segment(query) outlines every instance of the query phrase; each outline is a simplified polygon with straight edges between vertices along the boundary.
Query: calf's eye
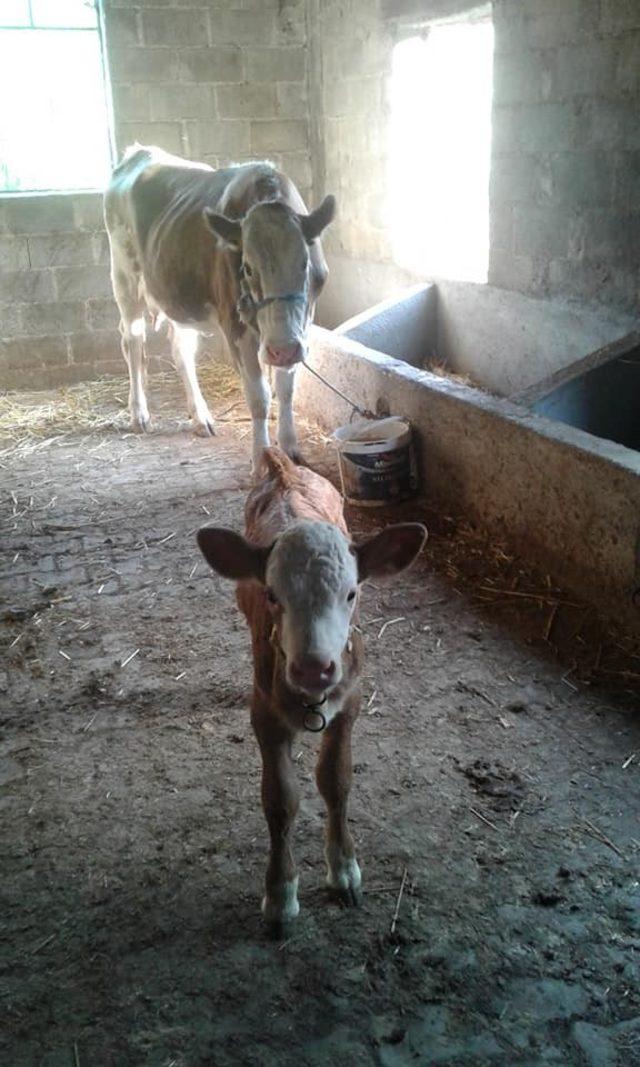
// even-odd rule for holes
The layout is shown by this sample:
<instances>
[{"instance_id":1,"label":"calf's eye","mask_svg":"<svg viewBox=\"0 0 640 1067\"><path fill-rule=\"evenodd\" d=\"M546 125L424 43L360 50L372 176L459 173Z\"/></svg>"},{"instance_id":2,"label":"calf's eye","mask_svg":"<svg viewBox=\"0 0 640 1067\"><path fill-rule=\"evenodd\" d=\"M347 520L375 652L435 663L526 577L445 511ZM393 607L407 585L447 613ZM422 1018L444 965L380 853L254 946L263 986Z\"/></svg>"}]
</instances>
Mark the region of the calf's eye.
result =
<instances>
[{"instance_id":1,"label":"calf's eye","mask_svg":"<svg viewBox=\"0 0 640 1067\"><path fill-rule=\"evenodd\" d=\"M271 605L278 606L279 602L277 598L272 589L267 588L266 592L266 596L268 601Z\"/></svg>"},{"instance_id":2,"label":"calf's eye","mask_svg":"<svg viewBox=\"0 0 640 1067\"><path fill-rule=\"evenodd\" d=\"M355 598L356 594L356 590L352 590L348 593L347 597L347 601L352 602Z\"/></svg>"}]
</instances>

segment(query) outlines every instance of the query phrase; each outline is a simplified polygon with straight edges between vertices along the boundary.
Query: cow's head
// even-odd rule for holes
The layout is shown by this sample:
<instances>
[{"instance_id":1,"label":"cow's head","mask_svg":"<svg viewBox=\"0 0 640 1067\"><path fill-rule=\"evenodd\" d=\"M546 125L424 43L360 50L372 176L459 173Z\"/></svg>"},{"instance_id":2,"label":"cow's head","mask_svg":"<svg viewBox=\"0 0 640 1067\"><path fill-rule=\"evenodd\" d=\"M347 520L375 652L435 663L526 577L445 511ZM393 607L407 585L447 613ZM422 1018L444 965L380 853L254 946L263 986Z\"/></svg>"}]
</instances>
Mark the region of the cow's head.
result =
<instances>
[{"instance_id":1,"label":"cow's head","mask_svg":"<svg viewBox=\"0 0 640 1067\"><path fill-rule=\"evenodd\" d=\"M306 358L308 329L313 317L315 301L326 279L327 271L321 253L313 255L314 243L333 218L335 211L335 198L328 195L315 211L307 215L299 214L281 201L259 202L239 221L206 209L204 213L207 224L220 243L241 255L241 296L238 309L243 320L260 335L260 360L273 366L290 368Z\"/></svg>"},{"instance_id":2,"label":"cow's head","mask_svg":"<svg viewBox=\"0 0 640 1067\"><path fill-rule=\"evenodd\" d=\"M224 577L236 580L255 580L261 584L286 664L286 679L289 686L311 700L321 699L341 682L343 657L348 643L360 585L367 578L394 574L411 565L426 540L426 528L417 522L392 525L360 544L353 545L335 525L303 520L286 529L269 548L256 547L234 531L204 526L198 533L199 546L211 567Z\"/></svg>"}]
</instances>

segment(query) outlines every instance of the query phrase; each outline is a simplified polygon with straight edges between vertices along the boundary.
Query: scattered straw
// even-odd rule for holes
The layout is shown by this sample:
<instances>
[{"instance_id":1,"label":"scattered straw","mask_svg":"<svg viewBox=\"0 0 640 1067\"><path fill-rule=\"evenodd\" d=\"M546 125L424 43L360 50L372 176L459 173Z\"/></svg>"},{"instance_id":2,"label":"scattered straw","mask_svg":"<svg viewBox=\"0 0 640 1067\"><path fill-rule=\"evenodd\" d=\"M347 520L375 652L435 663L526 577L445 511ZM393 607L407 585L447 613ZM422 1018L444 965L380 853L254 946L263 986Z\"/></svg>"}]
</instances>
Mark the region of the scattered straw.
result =
<instances>
[{"instance_id":1,"label":"scattered straw","mask_svg":"<svg viewBox=\"0 0 640 1067\"><path fill-rule=\"evenodd\" d=\"M471 813L490 827L495 831L499 833L499 828L485 816L479 811L473 807L470 807L469 809Z\"/></svg>"},{"instance_id":2,"label":"scattered straw","mask_svg":"<svg viewBox=\"0 0 640 1067\"><path fill-rule=\"evenodd\" d=\"M137 649L121 662L120 667L123 668L125 667L139 654L140 650L138 647Z\"/></svg>"},{"instance_id":3,"label":"scattered straw","mask_svg":"<svg viewBox=\"0 0 640 1067\"><path fill-rule=\"evenodd\" d=\"M104 378L54 390L34 393L13 391L0 395L0 440L5 446L0 455L27 454L40 451L74 433L90 431L128 430L130 423L127 409L128 379L125 375ZM198 375L203 395L212 408L222 405L222 417L227 416L241 401L241 390L237 371L223 359L202 360ZM155 372L148 377L152 413L176 415L184 413L184 403L180 406L181 388L175 370Z\"/></svg>"},{"instance_id":4,"label":"scattered straw","mask_svg":"<svg viewBox=\"0 0 640 1067\"><path fill-rule=\"evenodd\" d=\"M380 630L378 634L378 639L381 639L385 632L388 627L397 623L405 620L406 617L402 616L391 619L384 623Z\"/></svg>"},{"instance_id":5,"label":"scattered straw","mask_svg":"<svg viewBox=\"0 0 640 1067\"><path fill-rule=\"evenodd\" d=\"M599 828L589 820L585 820L585 832L608 847L624 860L626 858L624 854L618 846Z\"/></svg>"},{"instance_id":6,"label":"scattered straw","mask_svg":"<svg viewBox=\"0 0 640 1067\"><path fill-rule=\"evenodd\" d=\"M393 935L395 931L400 909L402 898L407 877L407 869L405 866L404 870L393 917L391 924L390 931Z\"/></svg>"}]
</instances>

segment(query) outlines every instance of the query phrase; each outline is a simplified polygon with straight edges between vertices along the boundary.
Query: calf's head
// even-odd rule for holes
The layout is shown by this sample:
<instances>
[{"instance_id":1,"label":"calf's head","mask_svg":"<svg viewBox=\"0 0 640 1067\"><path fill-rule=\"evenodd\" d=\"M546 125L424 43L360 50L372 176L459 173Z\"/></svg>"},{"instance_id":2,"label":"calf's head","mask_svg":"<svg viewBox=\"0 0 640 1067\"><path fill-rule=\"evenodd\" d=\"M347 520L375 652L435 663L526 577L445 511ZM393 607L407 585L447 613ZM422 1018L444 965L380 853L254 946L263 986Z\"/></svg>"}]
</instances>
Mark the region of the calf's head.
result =
<instances>
[{"instance_id":1,"label":"calf's head","mask_svg":"<svg viewBox=\"0 0 640 1067\"><path fill-rule=\"evenodd\" d=\"M290 368L306 358L308 329L313 317L315 302L327 276L327 269L320 251L311 254L314 243L333 218L335 211L335 197L327 196L319 207L308 215L299 214L281 201L261 202L251 208L243 219L235 220L206 209L204 213L207 224L222 245L242 254L241 281L243 292L238 311L260 338L260 357L263 362L277 367Z\"/></svg>"},{"instance_id":2,"label":"calf's head","mask_svg":"<svg viewBox=\"0 0 640 1067\"><path fill-rule=\"evenodd\" d=\"M394 574L411 565L426 540L426 529L416 522L390 526L359 545L351 544L338 528L326 523L301 521L286 529L269 548L256 547L234 531L206 526L197 533L199 546L210 566L222 576L238 581L254 580L260 583L277 633L278 642L286 663L286 679L289 686L309 699L319 699L339 684L343 674L342 660L347 647L360 584L367 578Z\"/></svg>"}]
</instances>

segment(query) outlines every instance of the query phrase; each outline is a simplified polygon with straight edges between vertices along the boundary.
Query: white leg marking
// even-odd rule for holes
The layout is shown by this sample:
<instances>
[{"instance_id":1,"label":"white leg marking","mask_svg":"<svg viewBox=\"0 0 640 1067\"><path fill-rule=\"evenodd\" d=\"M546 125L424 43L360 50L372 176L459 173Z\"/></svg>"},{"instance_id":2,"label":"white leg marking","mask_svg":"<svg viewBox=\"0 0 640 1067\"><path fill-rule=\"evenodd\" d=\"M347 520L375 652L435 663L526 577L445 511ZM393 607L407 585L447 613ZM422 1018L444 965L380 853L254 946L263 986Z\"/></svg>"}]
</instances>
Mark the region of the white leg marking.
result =
<instances>
[{"instance_id":1,"label":"white leg marking","mask_svg":"<svg viewBox=\"0 0 640 1067\"><path fill-rule=\"evenodd\" d=\"M285 881L268 895L263 898L261 908L264 918L271 923L288 921L296 918L299 913L299 905L297 897L298 885L297 875L293 880Z\"/></svg>"},{"instance_id":2,"label":"white leg marking","mask_svg":"<svg viewBox=\"0 0 640 1067\"><path fill-rule=\"evenodd\" d=\"M179 326L172 323L172 352L174 363L184 385L189 413L193 421L195 432L201 436L207 436L215 434L214 421L207 404L202 395L197 377L195 358L198 344L198 334L196 330Z\"/></svg>"},{"instance_id":3,"label":"white leg marking","mask_svg":"<svg viewBox=\"0 0 640 1067\"><path fill-rule=\"evenodd\" d=\"M361 872L355 857L346 857L340 848L334 845L328 845L326 849L327 871L327 884L331 887L346 893L350 890L358 891L362 883Z\"/></svg>"},{"instance_id":4,"label":"white leg marking","mask_svg":"<svg viewBox=\"0 0 640 1067\"><path fill-rule=\"evenodd\" d=\"M296 458L298 454L298 440L293 417L292 402L295 380L295 370L291 371L276 369L275 384L278 401L278 442L283 451L292 458Z\"/></svg>"}]
</instances>

